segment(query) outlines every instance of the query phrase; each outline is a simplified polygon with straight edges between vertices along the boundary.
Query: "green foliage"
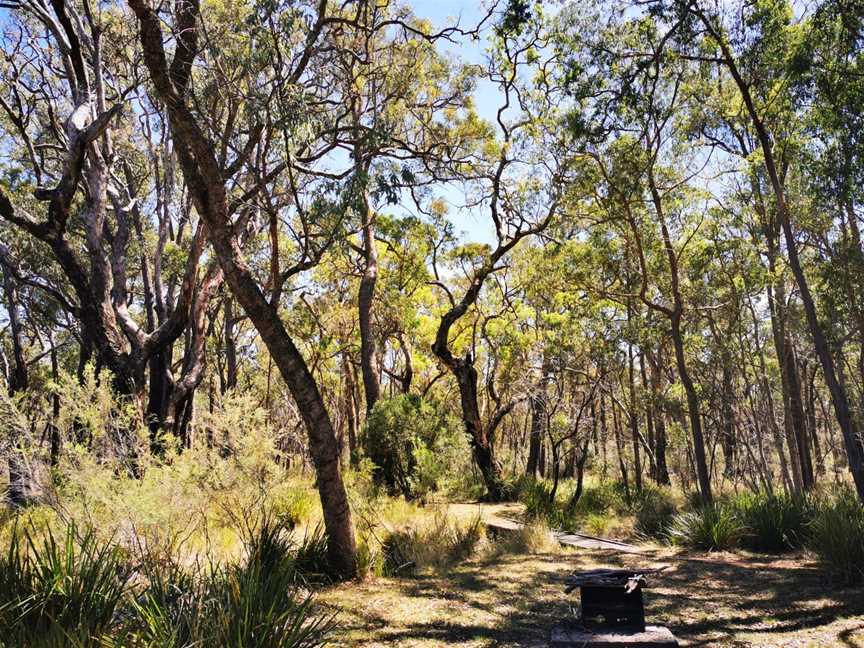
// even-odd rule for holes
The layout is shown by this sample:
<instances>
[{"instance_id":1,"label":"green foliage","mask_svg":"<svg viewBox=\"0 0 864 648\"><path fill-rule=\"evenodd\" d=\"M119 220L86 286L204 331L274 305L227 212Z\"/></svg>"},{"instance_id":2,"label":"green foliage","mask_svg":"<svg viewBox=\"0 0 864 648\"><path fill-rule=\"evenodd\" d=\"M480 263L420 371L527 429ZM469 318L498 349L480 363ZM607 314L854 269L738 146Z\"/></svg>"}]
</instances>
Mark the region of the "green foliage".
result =
<instances>
[{"instance_id":1,"label":"green foliage","mask_svg":"<svg viewBox=\"0 0 864 648\"><path fill-rule=\"evenodd\" d=\"M14 529L4 558L0 559L0 624L4 629L4 638L10 645L31 646L97 646L100 638L109 635L117 611L127 591L130 573L120 550L114 545L98 542L92 530L81 531L74 525L70 525L60 543L49 529L40 542L35 536L36 528Z\"/></svg>"},{"instance_id":2,"label":"green foliage","mask_svg":"<svg viewBox=\"0 0 864 648\"><path fill-rule=\"evenodd\" d=\"M630 505L627 504L623 485L619 482L601 481L594 484L587 484L576 504L572 506L572 498L576 483L571 480L560 482L554 501L550 500L551 490L551 483L541 480L524 479L519 484L519 499L525 504L527 513L530 518L545 521L550 527L563 530L576 530L586 523L591 523L595 530L601 526L605 529L608 525L599 521L606 520L614 514L622 514L630 512Z\"/></svg>"},{"instance_id":3,"label":"green foliage","mask_svg":"<svg viewBox=\"0 0 864 648\"><path fill-rule=\"evenodd\" d=\"M805 497L782 494L746 493L732 499L731 505L746 528L746 532L742 539L742 543L745 547L758 551L777 553L799 548L805 543L807 527L814 515L814 509L812 501Z\"/></svg>"},{"instance_id":4,"label":"green foliage","mask_svg":"<svg viewBox=\"0 0 864 648\"><path fill-rule=\"evenodd\" d=\"M705 550L727 550L734 549L739 543L746 532L746 528L735 510L730 506L717 503L691 511L682 513L674 517L671 524L668 536L672 543Z\"/></svg>"},{"instance_id":5,"label":"green foliage","mask_svg":"<svg viewBox=\"0 0 864 648\"><path fill-rule=\"evenodd\" d=\"M823 500L818 507L815 515L809 526L809 546L816 553L827 572L838 582L848 585L858 584L864 582L864 508L852 490L845 490L832 500Z\"/></svg>"},{"instance_id":6,"label":"green foliage","mask_svg":"<svg viewBox=\"0 0 864 648\"><path fill-rule=\"evenodd\" d=\"M669 493L664 490L646 487L639 496L635 508L635 517L634 528L637 533L645 537L660 538L666 538L677 513L677 506Z\"/></svg>"},{"instance_id":7,"label":"green foliage","mask_svg":"<svg viewBox=\"0 0 864 648\"><path fill-rule=\"evenodd\" d=\"M465 438L457 421L437 403L414 395L404 394L378 402L369 417L363 434L363 446L366 454L376 466L375 478L392 492L398 492L409 498L423 497L443 486L446 476L458 473L458 465L465 464L469 454Z\"/></svg>"}]
</instances>

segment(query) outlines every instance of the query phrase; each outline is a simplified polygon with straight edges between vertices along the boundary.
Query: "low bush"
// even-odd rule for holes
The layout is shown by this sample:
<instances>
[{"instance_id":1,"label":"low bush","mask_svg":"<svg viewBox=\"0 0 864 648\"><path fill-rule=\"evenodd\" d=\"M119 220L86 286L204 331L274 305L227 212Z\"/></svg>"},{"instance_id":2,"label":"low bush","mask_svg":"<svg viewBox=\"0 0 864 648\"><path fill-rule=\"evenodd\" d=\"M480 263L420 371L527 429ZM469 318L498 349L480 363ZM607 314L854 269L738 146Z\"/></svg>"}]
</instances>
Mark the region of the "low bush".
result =
<instances>
[{"instance_id":1,"label":"low bush","mask_svg":"<svg viewBox=\"0 0 864 648\"><path fill-rule=\"evenodd\" d=\"M548 481L528 479L523 479L518 486L519 499L525 506L528 517L533 520L541 520L551 528L569 531L583 530L595 535L603 535L614 526L616 516L631 512L635 506L632 501L628 504L623 485L619 482L602 481L587 484L575 505L572 500L575 481L569 480L560 482L554 501L550 499L552 485Z\"/></svg>"},{"instance_id":2,"label":"low bush","mask_svg":"<svg viewBox=\"0 0 864 648\"><path fill-rule=\"evenodd\" d=\"M456 467L461 463L468 469L467 459L470 455L465 435L459 422L444 408L435 401L424 399L416 395L404 394L377 402L366 423L362 438L363 451L375 466L374 476L378 482L386 486L391 493L400 493L408 498L421 498L445 486L449 476L460 472Z\"/></svg>"},{"instance_id":3,"label":"low bush","mask_svg":"<svg viewBox=\"0 0 864 648\"><path fill-rule=\"evenodd\" d=\"M746 528L733 508L727 505L717 503L676 515L671 522L668 537L672 543L705 550L727 550L735 548L739 543L746 532Z\"/></svg>"},{"instance_id":4,"label":"low bush","mask_svg":"<svg viewBox=\"0 0 864 648\"><path fill-rule=\"evenodd\" d=\"M821 500L812 521L809 525L809 546L816 554L827 571L835 581L848 585L864 583L864 508L853 491L846 490L834 498Z\"/></svg>"},{"instance_id":5,"label":"low bush","mask_svg":"<svg viewBox=\"0 0 864 648\"><path fill-rule=\"evenodd\" d=\"M813 520L814 508L812 501L805 496L781 494L747 493L735 497L730 504L746 528L746 532L742 538L742 545L752 550L773 553L780 553L802 547L805 543L808 524Z\"/></svg>"},{"instance_id":6,"label":"low bush","mask_svg":"<svg viewBox=\"0 0 864 648\"><path fill-rule=\"evenodd\" d=\"M677 512L677 507L671 496L665 491L653 488L645 488L634 505L635 520L634 529L638 535L651 538L663 538L667 537Z\"/></svg>"}]
</instances>

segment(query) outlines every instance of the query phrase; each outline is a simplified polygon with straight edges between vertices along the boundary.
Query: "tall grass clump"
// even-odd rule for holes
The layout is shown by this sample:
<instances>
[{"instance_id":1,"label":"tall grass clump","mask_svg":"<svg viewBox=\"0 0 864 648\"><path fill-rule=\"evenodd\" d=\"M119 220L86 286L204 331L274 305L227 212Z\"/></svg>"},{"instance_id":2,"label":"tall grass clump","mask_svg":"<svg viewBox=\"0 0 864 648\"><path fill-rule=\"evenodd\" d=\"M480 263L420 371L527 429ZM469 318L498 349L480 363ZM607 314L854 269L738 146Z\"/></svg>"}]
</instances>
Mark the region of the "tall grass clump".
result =
<instances>
[{"instance_id":1,"label":"tall grass clump","mask_svg":"<svg viewBox=\"0 0 864 648\"><path fill-rule=\"evenodd\" d=\"M312 602L311 596L303 591L302 582L296 569L293 547L283 527L265 520L261 523L259 532L246 543L247 560L217 571L212 578L208 593L213 602L211 611L213 644L230 648L282 648L322 646L333 629L333 616L315 616L311 608Z\"/></svg>"},{"instance_id":2,"label":"tall grass clump","mask_svg":"<svg viewBox=\"0 0 864 648\"><path fill-rule=\"evenodd\" d=\"M560 527L564 525L568 517L561 504L555 499L551 499L551 486L541 480L525 479L518 485L519 500L524 504L527 516L533 520L542 520L553 527Z\"/></svg>"},{"instance_id":3,"label":"tall grass clump","mask_svg":"<svg viewBox=\"0 0 864 648\"><path fill-rule=\"evenodd\" d=\"M450 520L443 514L437 513L430 523L391 532L383 542L382 552L384 557L383 573L387 575L394 576L411 575L428 568L439 569L452 566L469 558L475 553L485 536L485 527L479 515L466 525Z\"/></svg>"},{"instance_id":4,"label":"tall grass clump","mask_svg":"<svg viewBox=\"0 0 864 648\"><path fill-rule=\"evenodd\" d=\"M716 503L695 510L678 514L671 522L668 537L672 543L704 550L727 550L736 548L747 530L735 510L727 505Z\"/></svg>"},{"instance_id":5,"label":"tall grass clump","mask_svg":"<svg viewBox=\"0 0 864 648\"><path fill-rule=\"evenodd\" d=\"M114 544L98 542L92 530L80 531L75 525L70 525L59 542L50 529L46 530L43 538L37 539L35 528L13 529L5 555L0 560L0 626L7 646L71 646L82 647L97 646L101 638L109 635L127 591L131 573L121 552Z\"/></svg>"},{"instance_id":6,"label":"tall grass clump","mask_svg":"<svg viewBox=\"0 0 864 648\"><path fill-rule=\"evenodd\" d=\"M0 648L190 648L194 646L216 646L227 648L312 648L325 644L334 630L334 617L316 612L302 567L302 554L289 535L289 527L264 519L254 530L244 533L244 559L229 564L183 565L176 555L144 546L136 560L137 570L133 573L127 552L114 543L98 541L91 529L82 531L71 524L60 542L49 530L38 540L34 529L14 530L0 561Z\"/></svg>"},{"instance_id":7,"label":"tall grass clump","mask_svg":"<svg viewBox=\"0 0 864 648\"><path fill-rule=\"evenodd\" d=\"M746 532L742 538L742 545L752 550L771 553L780 553L802 547L806 540L807 528L814 516L814 506L811 499L801 495L760 493L745 493L735 497L730 504L746 528Z\"/></svg>"},{"instance_id":8,"label":"tall grass clump","mask_svg":"<svg viewBox=\"0 0 864 648\"><path fill-rule=\"evenodd\" d=\"M854 585L864 582L864 508L852 491L847 489L834 498L822 500L809 527L809 546L816 554L824 567L834 580L845 585Z\"/></svg>"}]
</instances>

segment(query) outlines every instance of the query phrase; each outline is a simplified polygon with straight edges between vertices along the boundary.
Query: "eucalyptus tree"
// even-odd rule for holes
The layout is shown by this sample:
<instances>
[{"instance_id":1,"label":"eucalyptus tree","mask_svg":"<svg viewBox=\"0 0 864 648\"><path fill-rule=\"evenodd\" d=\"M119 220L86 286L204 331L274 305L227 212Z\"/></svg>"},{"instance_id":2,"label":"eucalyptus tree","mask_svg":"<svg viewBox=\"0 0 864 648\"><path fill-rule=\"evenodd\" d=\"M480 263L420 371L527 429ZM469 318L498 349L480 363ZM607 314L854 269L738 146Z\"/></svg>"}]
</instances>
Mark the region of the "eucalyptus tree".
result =
<instances>
[{"instance_id":1,"label":"eucalyptus tree","mask_svg":"<svg viewBox=\"0 0 864 648\"><path fill-rule=\"evenodd\" d=\"M376 223L384 205L398 202L404 187L416 191L434 182L466 152L458 130L449 127L447 116L468 107L473 86L473 69L469 66L451 64L437 48L439 42L455 43L456 36L463 39L476 34L485 20L467 30L451 26L434 33L427 22L413 15L409 7L393 3L361 3L357 5L355 29L340 31L334 38L339 45L333 58L338 98L346 107L345 125L334 135L340 147L350 153L351 167L344 172L352 174L355 184L354 210L359 218L360 245L355 247L361 259L357 303L360 343L360 364L367 414L372 410L380 395L380 331L374 331L373 308L379 269Z\"/></svg>"},{"instance_id":2,"label":"eucalyptus tree","mask_svg":"<svg viewBox=\"0 0 864 648\"><path fill-rule=\"evenodd\" d=\"M777 101L792 98L792 71L797 63L796 30L791 6L784 1L718 8L699 2L664 1L651 3L651 12L669 25L667 41L683 56L715 66L717 73L730 76L744 107L744 112L753 130L784 241L787 259L799 292L814 350L822 369L822 377L830 394L836 419L841 430L851 473L860 498L864 501L864 447L860 422L856 420L850 405L849 391L842 376L843 355L833 350L830 333L818 310L817 299L812 289L796 236L796 227L800 228L801 218L796 218L799 207L792 199L786 181L786 150L783 130L789 121L772 124L770 117ZM800 106L793 106L792 117Z\"/></svg>"},{"instance_id":3,"label":"eucalyptus tree","mask_svg":"<svg viewBox=\"0 0 864 648\"><path fill-rule=\"evenodd\" d=\"M665 49L665 33L652 19L605 17L579 5L562 17L559 35L562 50L566 52L564 73L575 107L568 120L573 154L593 161L592 177L597 183L596 202L609 220L619 223L632 258L625 261L638 274L638 286L628 292L669 322L678 375L685 392L699 490L704 503L712 500L710 475L706 454L699 391L688 365L684 327L686 307L681 264L699 220L693 210L699 199L688 186L700 168L698 161L675 145L681 140L684 107L691 98L687 92L688 63ZM629 56L634 45L645 55Z\"/></svg>"},{"instance_id":4,"label":"eucalyptus tree","mask_svg":"<svg viewBox=\"0 0 864 648\"><path fill-rule=\"evenodd\" d=\"M318 129L327 129L328 110L312 113L306 108L326 106L327 90L315 66L319 52L327 52L333 44L323 45L333 29L350 29L358 19L349 13L331 12L326 2L288 8L281 14L259 14L255 6L243 7L249 31L231 43L213 41L209 30L220 17L213 11L208 13L196 2L178 4L173 11L163 11L144 0L129 1L137 19L144 60L157 98L164 106L174 135L176 151L193 206L203 221L229 288L258 332L291 393L307 431L328 538L328 560L335 573L346 578L356 574L356 547L350 509L341 473L337 440L329 413L315 377L278 313L285 282L316 264L340 228L341 210L327 205L325 193L304 205L299 199L297 175L336 147L333 142L319 136ZM298 244L288 263L275 251L280 237L271 237L269 270L261 281L241 250L240 235L246 222L239 207L283 194L274 190L276 181L284 182L292 199ZM203 111L207 92L215 83L236 97L235 109L217 112L215 120ZM267 214L277 228L289 205L282 203ZM173 56L169 60L165 42L174 39ZM166 37L163 24L173 31ZM208 78L207 70L218 71Z\"/></svg>"},{"instance_id":5,"label":"eucalyptus tree","mask_svg":"<svg viewBox=\"0 0 864 648\"><path fill-rule=\"evenodd\" d=\"M196 280L205 240L201 227L196 231L183 204L182 190L171 186L171 155L163 155L168 138L157 144L149 131L152 121L148 105L136 101L137 73L119 46L124 31L116 10L82 3L10 3L10 18L4 27L4 89L0 96L0 125L11 151L0 193L0 217L44 247L59 271L36 265L12 249L6 256L6 265L79 321L80 368L95 354L96 364L110 369L116 392L143 401L149 365L149 397L145 415L151 422L154 447L159 447L158 434L179 402L186 402L200 366L187 352L181 377L172 375L171 350L194 317L198 319L219 277ZM146 240L155 222L159 231L155 249ZM176 261L168 268L168 248L174 248ZM135 299L139 286L144 295L143 305ZM138 316L139 306L147 312L144 324ZM146 136L136 136L141 125Z\"/></svg>"},{"instance_id":6,"label":"eucalyptus tree","mask_svg":"<svg viewBox=\"0 0 864 648\"><path fill-rule=\"evenodd\" d=\"M508 255L522 239L541 233L560 211L563 163L548 145L553 136L552 126L560 93L550 76L543 74L544 64L540 59L548 43L542 13L511 24L511 14L506 12L497 30L485 77L498 88L503 99L496 113L497 133L474 157L458 165L456 169L474 197L469 203L471 208L487 214L492 230L492 245L465 245L458 251L460 280L447 279L437 263L433 263L434 284L441 288L447 298L447 306L441 317L431 350L455 378L459 389L462 419L471 441L475 459L483 477L489 500L500 501L509 495L495 451L494 430L512 405L503 402L484 421L478 401L478 373L472 348L457 356L451 339L454 327L477 303L485 282L506 264ZM532 80L529 75L539 69L540 73Z\"/></svg>"}]
</instances>

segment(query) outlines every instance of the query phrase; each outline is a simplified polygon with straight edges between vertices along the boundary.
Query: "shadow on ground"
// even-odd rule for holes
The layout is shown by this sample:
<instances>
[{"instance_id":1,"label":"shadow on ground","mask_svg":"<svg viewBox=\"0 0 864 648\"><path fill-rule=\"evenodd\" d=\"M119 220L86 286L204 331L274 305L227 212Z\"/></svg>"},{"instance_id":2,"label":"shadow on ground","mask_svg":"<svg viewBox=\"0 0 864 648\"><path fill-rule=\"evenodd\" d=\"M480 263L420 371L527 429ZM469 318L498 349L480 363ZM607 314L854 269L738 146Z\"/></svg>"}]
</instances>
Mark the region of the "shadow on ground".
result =
<instances>
[{"instance_id":1,"label":"shadow on ground","mask_svg":"<svg viewBox=\"0 0 864 648\"><path fill-rule=\"evenodd\" d=\"M650 623L668 625L686 646L864 646L864 588L840 589L831 586L814 564L800 557L774 559L764 556L732 554L688 554L661 548L638 557L593 550L531 555L499 555L467 563L448 572L341 586L323 593L323 602L338 609L341 622L340 645L364 646L544 646L551 626L572 616L577 599L563 594L563 580L570 571L601 566L653 566L664 563L670 566L646 593L647 615Z\"/></svg>"}]
</instances>

